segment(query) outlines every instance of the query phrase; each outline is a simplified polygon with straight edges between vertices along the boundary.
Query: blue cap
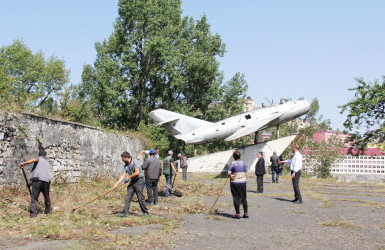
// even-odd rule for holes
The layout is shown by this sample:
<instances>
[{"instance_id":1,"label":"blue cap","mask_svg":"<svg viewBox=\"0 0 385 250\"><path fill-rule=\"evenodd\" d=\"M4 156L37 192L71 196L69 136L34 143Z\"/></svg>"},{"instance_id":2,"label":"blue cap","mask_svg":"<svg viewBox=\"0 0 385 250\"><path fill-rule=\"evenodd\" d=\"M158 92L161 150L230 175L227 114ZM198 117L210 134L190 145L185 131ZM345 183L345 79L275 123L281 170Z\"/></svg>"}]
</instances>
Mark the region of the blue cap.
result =
<instances>
[{"instance_id":1,"label":"blue cap","mask_svg":"<svg viewBox=\"0 0 385 250\"><path fill-rule=\"evenodd\" d=\"M150 149L149 153L151 154L155 154L157 152L153 149Z\"/></svg>"}]
</instances>

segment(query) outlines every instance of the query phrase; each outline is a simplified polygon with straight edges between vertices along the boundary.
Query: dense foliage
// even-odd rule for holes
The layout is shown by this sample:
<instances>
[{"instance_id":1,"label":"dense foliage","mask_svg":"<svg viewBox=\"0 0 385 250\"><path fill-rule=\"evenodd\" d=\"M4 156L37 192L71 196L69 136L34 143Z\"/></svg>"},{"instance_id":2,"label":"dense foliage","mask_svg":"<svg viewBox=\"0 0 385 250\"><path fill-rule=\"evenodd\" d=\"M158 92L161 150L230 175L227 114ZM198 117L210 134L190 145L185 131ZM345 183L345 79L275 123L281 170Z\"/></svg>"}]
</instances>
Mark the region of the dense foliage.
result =
<instances>
[{"instance_id":1,"label":"dense foliage","mask_svg":"<svg viewBox=\"0 0 385 250\"><path fill-rule=\"evenodd\" d=\"M16 40L14 43L8 46L3 46L0 50L0 88L1 92L0 96L2 103L14 103L19 107L25 109L34 110L44 108L52 108L55 96L61 91L63 87L69 80L69 70L66 69L64 61L52 56L46 60L41 51L34 53L20 40Z\"/></svg>"},{"instance_id":2,"label":"dense foliage","mask_svg":"<svg viewBox=\"0 0 385 250\"><path fill-rule=\"evenodd\" d=\"M347 112L347 118L344 125L348 132L352 134L350 138L351 147L350 152L353 153L355 152L359 154L363 152L368 143L372 143L383 144L385 141L385 76L383 76L383 80L381 84L377 79L374 83L367 83L362 79L356 79L358 87L348 89L355 92L355 98L346 104L341 106L341 113ZM357 150L351 150L353 149L359 149Z\"/></svg>"}]
</instances>

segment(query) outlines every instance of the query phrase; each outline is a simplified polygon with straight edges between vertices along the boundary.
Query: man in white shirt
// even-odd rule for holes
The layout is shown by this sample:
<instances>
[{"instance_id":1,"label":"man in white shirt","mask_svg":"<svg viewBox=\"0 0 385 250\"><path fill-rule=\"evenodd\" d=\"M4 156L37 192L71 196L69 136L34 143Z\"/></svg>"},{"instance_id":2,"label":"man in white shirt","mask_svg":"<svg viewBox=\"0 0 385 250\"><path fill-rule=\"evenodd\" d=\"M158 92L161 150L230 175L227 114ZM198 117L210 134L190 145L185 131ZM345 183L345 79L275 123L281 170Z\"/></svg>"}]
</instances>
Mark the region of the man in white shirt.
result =
<instances>
[{"instance_id":1,"label":"man in white shirt","mask_svg":"<svg viewBox=\"0 0 385 250\"><path fill-rule=\"evenodd\" d=\"M291 174L294 192L295 199L292 201L297 204L303 203L299 187L299 182L301 174L302 164L302 156L299 151L299 148L296 144L293 148L294 155L292 159L291 160L281 161L278 163L289 163L290 165Z\"/></svg>"}]
</instances>

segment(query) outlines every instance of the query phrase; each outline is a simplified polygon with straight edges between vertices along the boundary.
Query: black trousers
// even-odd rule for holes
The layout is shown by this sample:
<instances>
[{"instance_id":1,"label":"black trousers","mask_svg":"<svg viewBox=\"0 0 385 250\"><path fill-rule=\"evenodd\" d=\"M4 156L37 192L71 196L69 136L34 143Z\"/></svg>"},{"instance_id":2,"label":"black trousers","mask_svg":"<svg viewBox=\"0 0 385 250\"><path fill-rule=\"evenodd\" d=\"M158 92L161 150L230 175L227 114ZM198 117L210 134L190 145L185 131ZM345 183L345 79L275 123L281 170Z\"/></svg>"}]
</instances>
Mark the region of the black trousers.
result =
<instances>
[{"instance_id":1,"label":"black trousers","mask_svg":"<svg viewBox=\"0 0 385 250\"><path fill-rule=\"evenodd\" d=\"M151 203L158 203L158 179L151 179L147 178L146 181L146 185L148 197L148 201Z\"/></svg>"},{"instance_id":2,"label":"black trousers","mask_svg":"<svg viewBox=\"0 0 385 250\"><path fill-rule=\"evenodd\" d=\"M125 198L125 204L123 212L127 215L129 214L129 210L131 201L134 194L136 194L139 202L140 207L143 213L148 213L148 211L145 202L144 196L143 194L144 182L143 178L139 178L136 180L131 180L127 188L127 194Z\"/></svg>"},{"instance_id":3,"label":"black trousers","mask_svg":"<svg viewBox=\"0 0 385 250\"><path fill-rule=\"evenodd\" d=\"M236 213L236 214L240 214L240 206L242 203L243 207L244 213L248 213L248 208L246 190L246 185L243 186L231 185L231 192L233 197L233 201Z\"/></svg>"},{"instance_id":4,"label":"black trousers","mask_svg":"<svg viewBox=\"0 0 385 250\"><path fill-rule=\"evenodd\" d=\"M295 177L291 179L293 180L292 181L294 192L295 200L303 201L302 200L302 199L299 187L299 183L301 174L301 170L299 170L299 171L295 173ZM293 174L293 171L291 171L291 174Z\"/></svg>"},{"instance_id":5,"label":"black trousers","mask_svg":"<svg viewBox=\"0 0 385 250\"><path fill-rule=\"evenodd\" d=\"M40 181L33 181L32 184L32 189L31 202L30 211L31 215L34 214L36 215L37 213L38 198L41 192L43 194L45 201L45 209L44 213L48 214L49 213L51 212L51 204L49 195L50 183L51 182L46 182L42 181L38 180Z\"/></svg>"},{"instance_id":6,"label":"black trousers","mask_svg":"<svg viewBox=\"0 0 385 250\"><path fill-rule=\"evenodd\" d=\"M263 175L257 175L257 191L262 193L263 191Z\"/></svg>"}]
</instances>

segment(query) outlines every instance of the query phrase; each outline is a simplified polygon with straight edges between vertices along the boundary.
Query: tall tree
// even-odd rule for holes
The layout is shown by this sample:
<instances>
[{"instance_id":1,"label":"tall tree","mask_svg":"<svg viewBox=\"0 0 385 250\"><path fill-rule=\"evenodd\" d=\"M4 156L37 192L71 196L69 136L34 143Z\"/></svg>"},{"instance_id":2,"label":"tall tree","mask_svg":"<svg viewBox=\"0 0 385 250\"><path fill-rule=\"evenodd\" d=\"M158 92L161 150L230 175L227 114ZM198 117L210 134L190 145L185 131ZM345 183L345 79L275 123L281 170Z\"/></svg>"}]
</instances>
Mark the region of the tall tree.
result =
<instances>
[{"instance_id":1,"label":"tall tree","mask_svg":"<svg viewBox=\"0 0 385 250\"><path fill-rule=\"evenodd\" d=\"M208 107L210 102L220 97L221 74L218 70L219 65L215 56L223 56L226 47L222 42L219 35L212 35L206 16L195 22L193 18L185 17L181 19L181 0L119 0L119 15L114 26L114 31L110 37L102 43L96 43L97 57L93 67L89 65L84 66L82 77L81 92L96 107L96 111L109 125L116 124L120 127L135 127L143 120L147 119L146 113L158 107L176 111L182 110L186 113L204 114Z\"/></svg>"},{"instance_id":2,"label":"tall tree","mask_svg":"<svg viewBox=\"0 0 385 250\"><path fill-rule=\"evenodd\" d=\"M14 97L20 107L24 108L29 107L33 109L37 108L43 105L48 99L53 97L62 90L63 86L69 81L69 70L65 69L65 64L63 60L57 59L54 55L47 59L45 59L41 50L34 54L21 40L17 40L9 46L3 46L0 50L0 66L7 77L8 81L11 86L8 89L10 95Z\"/></svg>"},{"instance_id":3,"label":"tall tree","mask_svg":"<svg viewBox=\"0 0 385 250\"><path fill-rule=\"evenodd\" d=\"M361 78L356 78L358 87L348 89L355 92L355 98L351 101L344 105L340 106L341 110L341 113L347 112L347 118L344 124L345 128L351 133L351 137L349 139L351 144L350 153L353 152L352 148L359 149L355 152L359 154L363 153L368 143L376 143L380 144L385 142L385 76L382 76L383 80L381 84L377 79L374 83L367 83Z\"/></svg>"}]
</instances>

